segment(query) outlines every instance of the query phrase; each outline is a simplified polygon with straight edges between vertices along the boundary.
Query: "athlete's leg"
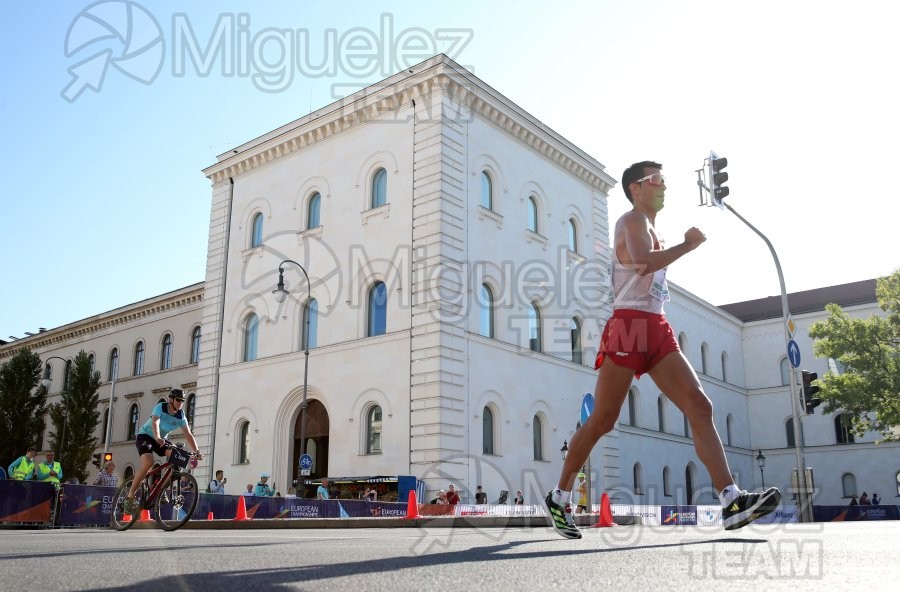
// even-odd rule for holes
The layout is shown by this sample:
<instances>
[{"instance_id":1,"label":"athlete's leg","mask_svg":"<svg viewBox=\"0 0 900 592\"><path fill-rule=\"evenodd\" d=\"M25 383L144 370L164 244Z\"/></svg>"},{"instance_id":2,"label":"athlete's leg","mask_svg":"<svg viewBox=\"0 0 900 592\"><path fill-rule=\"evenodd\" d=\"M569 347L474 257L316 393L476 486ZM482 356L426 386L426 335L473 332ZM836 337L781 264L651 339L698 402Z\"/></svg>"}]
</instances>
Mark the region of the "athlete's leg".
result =
<instances>
[{"instance_id":1,"label":"athlete's leg","mask_svg":"<svg viewBox=\"0 0 900 592\"><path fill-rule=\"evenodd\" d=\"M150 470L154 461L152 452L148 452L140 455L140 464L134 476L132 484L127 496L129 498L133 498L137 490L145 477Z\"/></svg>"},{"instance_id":2,"label":"athlete's leg","mask_svg":"<svg viewBox=\"0 0 900 592\"><path fill-rule=\"evenodd\" d=\"M595 399L594 408L586 423L576 431L568 445L569 449L562 470L558 484L559 489L567 492L572 490L575 478L599 439L614 428L622 406L635 373L633 369L616 365L608 354L604 359L598 375L594 395Z\"/></svg>"},{"instance_id":3,"label":"athlete's leg","mask_svg":"<svg viewBox=\"0 0 900 592\"><path fill-rule=\"evenodd\" d=\"M706 467L711 477L713 485L718 492L733 483L723 446L714 424L712 403L703 391L696 373L680 351L669 353L648 372L656 385L686 416L692 429L695 448L698 457Z\"/></svg>"}]
</instances>

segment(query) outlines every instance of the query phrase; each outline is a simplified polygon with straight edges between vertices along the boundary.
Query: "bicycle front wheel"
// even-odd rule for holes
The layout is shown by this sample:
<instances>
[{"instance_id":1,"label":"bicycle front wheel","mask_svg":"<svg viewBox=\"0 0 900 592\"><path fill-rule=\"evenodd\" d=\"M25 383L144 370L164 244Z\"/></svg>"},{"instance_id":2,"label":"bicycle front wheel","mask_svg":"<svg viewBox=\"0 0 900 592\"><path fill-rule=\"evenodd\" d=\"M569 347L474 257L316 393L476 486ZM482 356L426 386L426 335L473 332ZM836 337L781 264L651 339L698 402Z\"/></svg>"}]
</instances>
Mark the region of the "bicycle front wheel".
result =
<instances>
[{"instance_id":1,"label":"bicycle front wheel","mask_svg":"<svg viewBox=\"0 0 900 592\"><path fill-rule=\"evenodd\" d=\"M199 497L197 482L193 475L185 473L173 477L157 498L155 503L157 524L165 531L175 531L189 521L194 511Z\"/></svg>"},{"instance_id":2,"label":"bicycle front wheel","mask_svg":"<svg viewBox=\"0 0 900 592\"><path fill-rule=\"evenodd\" d=\"M112 506L110 513L110 526L119 531L124 531L131 527L140 518L140 508L129 515L125 510L125 500L132 484L133 480L130 479L120 486L113 497ZM140 501L143 488L141 488L136 496Z\"/></svg>"}]
</instances>

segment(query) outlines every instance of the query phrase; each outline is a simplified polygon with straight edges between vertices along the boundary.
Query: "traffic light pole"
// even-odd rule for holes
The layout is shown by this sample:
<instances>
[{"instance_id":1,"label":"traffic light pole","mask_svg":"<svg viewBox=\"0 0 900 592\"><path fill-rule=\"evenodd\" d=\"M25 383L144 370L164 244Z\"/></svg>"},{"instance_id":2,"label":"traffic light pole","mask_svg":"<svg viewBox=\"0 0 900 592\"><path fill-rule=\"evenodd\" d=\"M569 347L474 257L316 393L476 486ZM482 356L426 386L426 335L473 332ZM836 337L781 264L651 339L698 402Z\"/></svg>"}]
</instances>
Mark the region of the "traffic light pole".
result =
<instances>
[{"instance_id":1,"label":"traffic light pole","mask_svg":"<svg viewBox=\"0 0 900 592\"><path fill-rule=\"evenodd\" d=\"M800 417L800 400L795 368L789 372L789 383L794 434L798 481L798 515L801 522L812 521L812 509L806 482L805 460L803 450L803 436ZM780 285L785 339L785 345L792 338L788 323L790 315L784 277L778 256L772 244L766 236L743 217L732 207L723 200L722 205L760 237L765 242L773 257L778 275Z\"/></svg>"}]
</instances>

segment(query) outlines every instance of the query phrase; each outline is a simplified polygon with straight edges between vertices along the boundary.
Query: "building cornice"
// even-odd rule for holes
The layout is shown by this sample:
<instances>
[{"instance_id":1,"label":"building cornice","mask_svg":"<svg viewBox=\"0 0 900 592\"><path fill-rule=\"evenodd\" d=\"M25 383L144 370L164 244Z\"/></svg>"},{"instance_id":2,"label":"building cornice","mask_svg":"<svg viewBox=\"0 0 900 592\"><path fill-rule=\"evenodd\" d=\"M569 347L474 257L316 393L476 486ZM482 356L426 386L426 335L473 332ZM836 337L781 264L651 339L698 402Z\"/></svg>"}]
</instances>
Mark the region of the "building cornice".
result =
<instances>
[{"instance_id":1,"label":"building cornice","mask_svg":"<svg viewBox=\"0 0 900 592\"><path fill-rule=\"evenodd\" d=\"M12 356L22 347L27 347L33 350L48 348L64 344L70 340L82 338L103 331L180 309L202 302L204 291L204 283L199 283L188 287L69 324L24 338L0 347L0 359Z\"/></svg>"},{"instance_id":2,"label":"building cornice","mask_svg":"<svg viewBox=\"0 0 900 592\"><path fill-rule=\"evenodd\" d=\"M445 56L441 55L327 106L300 119L220 156L218 162L203 170L214 186L224 184L229 179L252 171L360 124L387 116L415 100L430 95L436 90L444 91L455 100L540 153L589 185L607 194L615 184L615 179L605 173L601 164Z\"/></svg>"}]
</instances>

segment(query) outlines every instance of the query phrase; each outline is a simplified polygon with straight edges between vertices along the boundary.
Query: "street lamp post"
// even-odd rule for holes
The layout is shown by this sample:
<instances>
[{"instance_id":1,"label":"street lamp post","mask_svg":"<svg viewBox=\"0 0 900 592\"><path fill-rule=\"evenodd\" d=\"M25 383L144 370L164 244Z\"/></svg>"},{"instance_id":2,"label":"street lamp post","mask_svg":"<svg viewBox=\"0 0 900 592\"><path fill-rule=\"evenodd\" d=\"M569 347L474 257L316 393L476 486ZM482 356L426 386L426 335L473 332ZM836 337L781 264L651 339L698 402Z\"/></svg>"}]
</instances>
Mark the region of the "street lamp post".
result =
<instances>
[{"instance_id":1,"label":"street lamp post","mask_svg":"<svg viewBox=\"0 0 900 592\"><path fill-rule=\"evenodd\" d=\"M758 466L760 470L761 474L762 489L765 490L764 473L766 458L763 454L761 450L759 450L756 459Z\"/></svg>"},{"instance_id":2,"label":"street lamp post","mask_svg":"<svg viewBox=\"0 0 900 592\"><path fill-rule=\"evenodd\" d=\"M304 339L304 371L303 394L301 409L301 431L300 435L301 443L301 454L306 454L306 440L305 436L306 428L307 393L308 379L309 344L310 338L309 332L311 311L307 309L306 313ZM311 300L311 287L309 277L304 267L295 261L287 259L279 264L278 271L279 275L276 289L272 291L276 299L279 303L283 303L286 299L289 293L285 286L283 277L285 264L290 263L294 264L302 271L307 283L307 301L306 306L309 307Z\"/></svg>"},{"instance_id":3,"label":"street lamp post","mask_svg":"<svg viewBox=\"0 0 900 592\"><path fill-rule=\"evenodd\" d=\"M564 443L560 450L561 454L562 460L566 460L568 452L569 448L568 450L567 440L564 440Z\"/></svg>"},{"instance_id":4,"label":"street lamp post","mask_svg":"<svg viewBox=\"0 0 900 592\"><path fill-rule=\"evenodd\" d=\"M62 438L58 441L59 449L58 455L60 464L62 464L63 458L63 448L65 441L67 428L68 408L68 403L65 390L61 391L61 401L64 412L64 421L62 434ZM41 383L49 393L49 388L52 382L52 371L50 376L45 376L41 381ZM58 356L49 356L44 363L46 364L51 360L56 359L64 362L63 372L66 373L66 368L67 360Z\"/></svg>"}]
</instances>

